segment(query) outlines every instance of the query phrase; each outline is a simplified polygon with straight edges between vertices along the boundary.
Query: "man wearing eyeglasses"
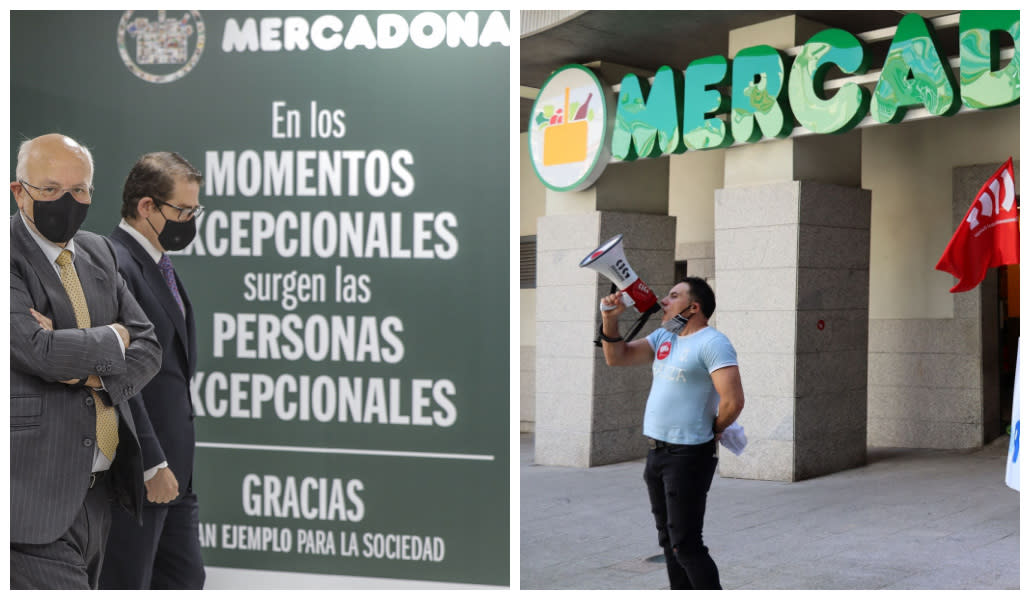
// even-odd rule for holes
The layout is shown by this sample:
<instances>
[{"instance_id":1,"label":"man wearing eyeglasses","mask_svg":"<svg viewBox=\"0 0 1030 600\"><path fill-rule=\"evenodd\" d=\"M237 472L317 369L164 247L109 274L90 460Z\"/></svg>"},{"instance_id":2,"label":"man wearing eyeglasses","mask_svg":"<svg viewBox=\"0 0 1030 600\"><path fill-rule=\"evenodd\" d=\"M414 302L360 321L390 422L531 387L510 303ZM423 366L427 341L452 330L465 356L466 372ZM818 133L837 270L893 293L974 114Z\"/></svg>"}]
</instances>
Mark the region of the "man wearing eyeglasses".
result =
<instances>
[{"instance_id":1,"label":"man wearing eyeglasses","mask_svg":"<svg viewBox=\"0 0 1030 600\"><path fill-rule=\"evenodd\" d=\"M114 510L127 520L138 523L143 495L141 452L129 399L150 380L160 365L161 351L154 330L118 272L113 248L102 236L79 230L93 198L93 162L90 152L75 140L55 133L23 142L18 153L15 182L10 183L19 211L11 217L10 388L10 548L12 589L96 589L114 500L129 511Z\"/></svg>"},{"instance_id":2,"label":"man wearing eyeglasses","mask_svg":"<svg viewBox=\"0 0 1030 600\"><path fill-rule=\"evenodd\" d=\"M167 253L185 248L195 236L202 176L187 160L175 152L157 152L143 155L130 170L123 189L122 220L110 236L118 258L118 267L130 290L152 323L164 353L159 372L134 400L133 405L139 423L147 501L144 506L142 528L122 514L114 513L99 587L103 589L203 589L205 575L199 542L198 499L192 488L195 440L190 381L196 370L196 340L194 315L189 296Z\"/></svg>"}]
</instances>

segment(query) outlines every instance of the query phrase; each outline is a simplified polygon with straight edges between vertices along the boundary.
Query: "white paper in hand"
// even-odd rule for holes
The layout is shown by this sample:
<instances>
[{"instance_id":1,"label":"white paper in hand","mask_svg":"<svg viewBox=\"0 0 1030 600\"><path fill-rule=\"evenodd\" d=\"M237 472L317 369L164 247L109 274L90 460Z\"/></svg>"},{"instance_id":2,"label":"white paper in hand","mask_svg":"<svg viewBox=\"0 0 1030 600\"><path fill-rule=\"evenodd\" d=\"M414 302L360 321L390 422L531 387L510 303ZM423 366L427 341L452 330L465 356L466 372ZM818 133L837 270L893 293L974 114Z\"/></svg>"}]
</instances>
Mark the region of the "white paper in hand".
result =
<instances>
[{"instance_id":1,"label":"white paper in hand","mask_svg":"<svg viewBox=\"0 0 1030 600\"><path fill-rule=\"evenodd\" d=\"M723 431L720 441L721 444L736 455L741 455L747 444L747 439L743 427L737 423L733 423Z\"/></svg>"}]
</instances>

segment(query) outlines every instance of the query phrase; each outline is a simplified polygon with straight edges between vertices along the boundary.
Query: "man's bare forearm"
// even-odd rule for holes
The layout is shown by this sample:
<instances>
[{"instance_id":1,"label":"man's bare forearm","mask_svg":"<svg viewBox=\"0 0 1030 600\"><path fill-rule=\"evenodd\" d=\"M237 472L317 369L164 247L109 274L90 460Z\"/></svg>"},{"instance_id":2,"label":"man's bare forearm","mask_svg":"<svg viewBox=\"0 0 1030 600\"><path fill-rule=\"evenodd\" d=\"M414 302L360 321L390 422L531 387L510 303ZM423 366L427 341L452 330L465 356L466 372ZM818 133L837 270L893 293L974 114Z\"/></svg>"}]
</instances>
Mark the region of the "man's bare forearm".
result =
<instances>
[{"instance_id":1,"label":"man's bare forearm","mask_svg":"<svg viewBox=\"0 0 1030 600\"><path fill-rule=\"evenodd\" d=\"M617 317L610 316L606 313L602 313L602 348L605 356L606 362L609 366L619 365L624 358L626 353L626 342L622 339L619 329ZM619 341L609 341L614 339Z\"/></svg>"}]
</instances>

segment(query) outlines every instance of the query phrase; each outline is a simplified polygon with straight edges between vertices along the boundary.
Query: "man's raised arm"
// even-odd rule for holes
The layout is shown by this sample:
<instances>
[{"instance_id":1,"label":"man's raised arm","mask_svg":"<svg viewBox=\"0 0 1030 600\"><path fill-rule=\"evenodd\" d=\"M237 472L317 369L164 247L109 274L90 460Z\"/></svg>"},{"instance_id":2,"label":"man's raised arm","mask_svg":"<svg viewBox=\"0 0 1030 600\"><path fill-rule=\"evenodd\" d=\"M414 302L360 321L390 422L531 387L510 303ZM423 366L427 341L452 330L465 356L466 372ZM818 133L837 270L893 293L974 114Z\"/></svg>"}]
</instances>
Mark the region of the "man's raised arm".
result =
<instances>
[{"instance_id":1,"label":"man's raised arm","mask_svg":"<svg viewBox=\"0 0 1030 600\"><path fill-rule=\"evenodd\" d=\"M645 364L653 360L653 350L646 339L639 339L628 343L623 340L618 328L618 317L626 308L621 299L623 292L619 291L604 298L601 302L603 306L613 306L614 308L601 311L602 319L602 346L606 362L610 366L628 366Z\"/></svg>"}]
</instances>

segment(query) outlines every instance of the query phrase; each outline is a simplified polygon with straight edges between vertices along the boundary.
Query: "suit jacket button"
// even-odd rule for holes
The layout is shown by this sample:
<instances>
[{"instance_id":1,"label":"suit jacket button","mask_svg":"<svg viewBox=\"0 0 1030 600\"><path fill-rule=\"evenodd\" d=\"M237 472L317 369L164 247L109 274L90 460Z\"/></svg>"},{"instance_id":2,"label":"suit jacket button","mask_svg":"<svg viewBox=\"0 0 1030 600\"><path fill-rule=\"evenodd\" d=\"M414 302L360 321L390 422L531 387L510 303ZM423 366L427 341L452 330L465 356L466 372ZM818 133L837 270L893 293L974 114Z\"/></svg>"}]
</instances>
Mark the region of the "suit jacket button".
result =
<instances>
[{"instance_id":1,"label":"suit jacket button","mask_svg":"<svg viewBox=\"0 0 1030 600\"><path fill-rule=\"evenodd\" d=\"M92 447L94 442L91 438L83 438L82 443L83 446L89 448L87 447Z\"/></svg>"},{"instance_id":2,"label":"suit jacket button","mask_svg":"<svg viewBox=\"0 0 1030 600\"><path fill-rule=\"evenodd\" d=\"M92 406L94 405L94 401L92 397L93 396L87 396L84 401L85 406Z\"/></svg>"}]
</instances>

